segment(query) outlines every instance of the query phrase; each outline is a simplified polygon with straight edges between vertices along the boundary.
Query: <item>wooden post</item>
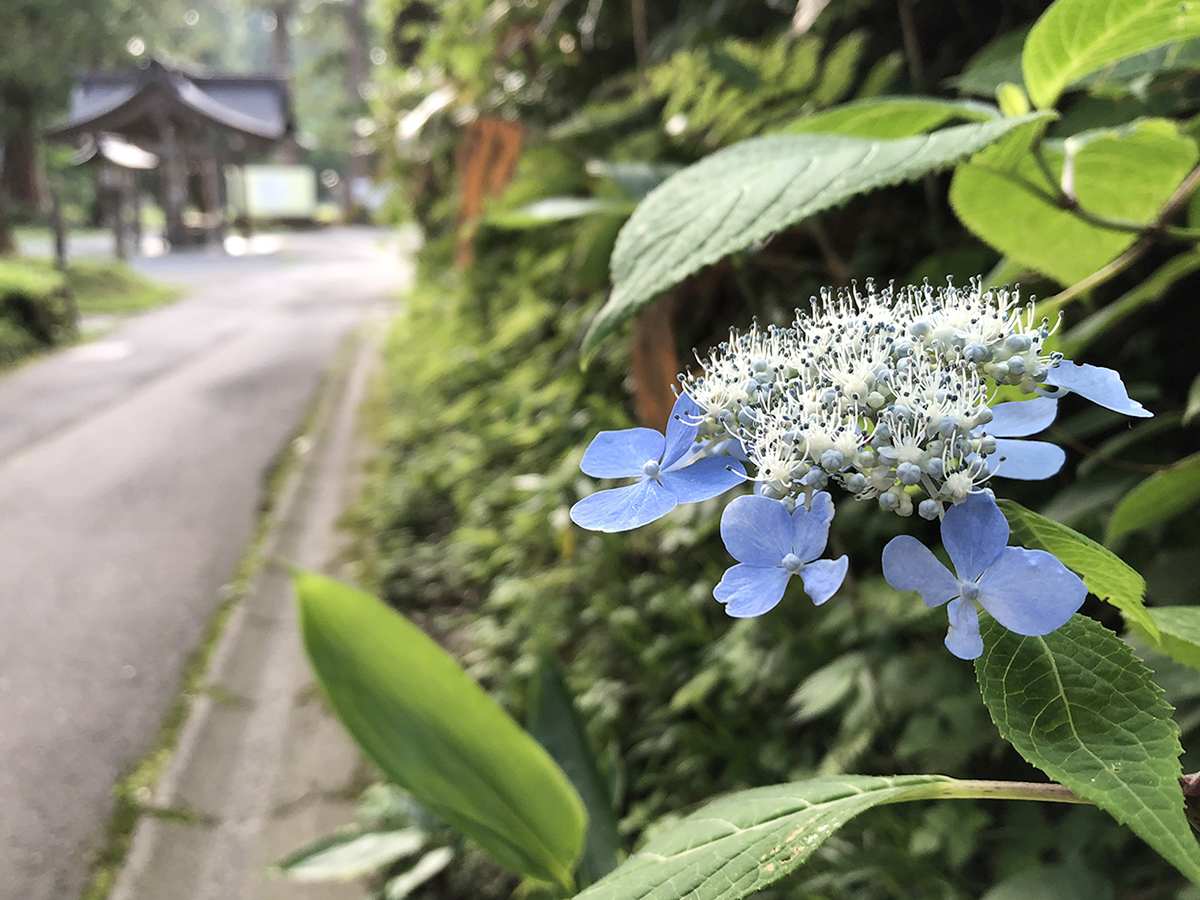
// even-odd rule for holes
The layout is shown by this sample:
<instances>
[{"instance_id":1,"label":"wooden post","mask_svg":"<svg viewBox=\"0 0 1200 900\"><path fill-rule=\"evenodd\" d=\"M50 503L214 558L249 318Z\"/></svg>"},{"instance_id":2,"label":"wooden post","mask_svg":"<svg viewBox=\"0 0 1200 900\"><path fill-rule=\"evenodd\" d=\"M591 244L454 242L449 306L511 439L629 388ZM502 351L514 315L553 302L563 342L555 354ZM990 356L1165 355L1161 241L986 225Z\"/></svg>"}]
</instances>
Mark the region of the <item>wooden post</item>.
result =
<instances>
[{"instance_id":1,"label":"wooden post","mask_svg":"<svg viewBox=\"0 0 1200 900\"><path fill-rule=\"evenodd\" d=\"M60 191L56 185L50 188L51 212L51 224L54 240L55 267L60 270L64 270L67 265L67 242L66 231L62 215Z\"/></svg>"},{"instance_id":2,"label":"wooden post","mask_svg":"<svg viewBox=\"0 0 1200 900\"><path fill-rule=\"evenodd\" d=\"M218 164L215 151L210 149L203 160L201 172L201 190L206 218L206 243L215 243L223 246L225 234L225 218L221 198Z\"/></svg>"},{"instance_id":3,"label":"wooden post","mask_svg":"<svg viewBox=\"0 0 1200 900\"><path fill-rule=\"evenodd\" d=\"M129 257L125 224L126 208L124 190L118 188L111 192L113 203L110 211L114 238L115 255L118 260L127 261Z\"/></svg>"},{"instance_id":4,"label":"wooden post","mask_svg":"<svg viewBox=\"0 0 1200 900\"><path fill-rule=\"evenodd\" d=\"M166 220L166 230L167 240L173 245L183 245L186 241L186 234L183 220L183 213L187 196L187 177L186 166L175 124L168 120L161 122L162 148L160 172L161 184L161 200Z\"/></svg>"},{"instance_id":5,"label":"wooden post","mask_svg":"<svg viewBox=\"0 0 1200 900\"><path fill-rule=\"evenodd\" d=\"M142 200L138 182L137 172L131 171L129 177L131 220L134 254L141 255L143 250Z\"/></svg>"},{"instance_id":6,"label":"wooden post","mask_svg":"<svg viewBox=\"0 0 1200 900\"><path fill-rule=\"evenodd\" d=\"M667 294L644 307L634 319L631 352L631 366L634 382L634 400L639 422L646 427L663 430L675 401L672 389L681 368L676 351L672 319L674 295Z\"/></svg>"}]
</instances>

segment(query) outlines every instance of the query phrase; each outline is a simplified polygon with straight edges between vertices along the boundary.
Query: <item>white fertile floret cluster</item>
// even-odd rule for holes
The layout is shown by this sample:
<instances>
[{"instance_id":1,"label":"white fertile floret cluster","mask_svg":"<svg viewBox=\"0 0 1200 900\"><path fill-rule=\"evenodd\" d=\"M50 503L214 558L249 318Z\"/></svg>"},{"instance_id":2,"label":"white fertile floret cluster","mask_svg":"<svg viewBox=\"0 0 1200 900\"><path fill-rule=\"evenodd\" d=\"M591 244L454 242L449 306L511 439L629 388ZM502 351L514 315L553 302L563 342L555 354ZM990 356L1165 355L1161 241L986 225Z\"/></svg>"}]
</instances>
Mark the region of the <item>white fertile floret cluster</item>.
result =
<instances>
[{"instance_id":1,"label":"white fertile floret cluster","mask_svg":"<svg viewBox=\"0 0 1200 900\"><path fill-rule=\"evenodd\" d=\"M878 289L869 280L864 289L826 290L786 328L754 326L714 348L701 363L702 371L681 376L684 389L701 410L700 437L717 443L735 438L755 467L761 493L792 502L834 482L860 499L876 498L881 507L907 517L917 508L928 519L940 515L945 504L959 502L991 475L987 457L997 446L985 429L992 416L987 400L996 385L1013 385L1032 393L1056 357L1043 354L1043 344L1052 331L1048 319L1035 322L1032 302L1022 305L1017 289L983 289L977 280L968 287L916 285Z\"/></svg>"}]
</instances>

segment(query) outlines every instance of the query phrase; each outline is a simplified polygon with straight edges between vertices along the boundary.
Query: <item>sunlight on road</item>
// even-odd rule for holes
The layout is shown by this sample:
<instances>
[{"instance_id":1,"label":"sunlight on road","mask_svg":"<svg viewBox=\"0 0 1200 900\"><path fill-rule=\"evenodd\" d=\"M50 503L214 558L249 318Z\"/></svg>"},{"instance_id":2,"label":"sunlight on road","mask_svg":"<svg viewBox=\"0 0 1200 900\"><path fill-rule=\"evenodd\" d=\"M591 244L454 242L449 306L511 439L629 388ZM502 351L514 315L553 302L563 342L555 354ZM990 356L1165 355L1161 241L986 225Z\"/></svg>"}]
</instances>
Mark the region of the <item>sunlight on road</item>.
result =
<instances>
[{"instance_id":1,"label":"sunlight on road","mask_svg":"<svg viewBox=\"0 0 1200 900\"><path fill-rule=\"evenodd\" d=\"M248 238L236 235L227 236L224 240L224 248L227 253L234 256L251 255L262 255L278 252L282 245L282 239L277 235L259 234L261 235L253 235Z\"/></svg>"},{"instance_id":2,"label":"sunlight on road","mask_svg":"<svg viewBox=\"0 0 1200 900\"><path fill-rule=\"evenodd\" d=\"M75 348L69 355L70 359L82 362L97 362L114 361L126 358L133 352L133 344L128 341L115 340L111 341L99 341Z\"/></svg>"}]
</instances>

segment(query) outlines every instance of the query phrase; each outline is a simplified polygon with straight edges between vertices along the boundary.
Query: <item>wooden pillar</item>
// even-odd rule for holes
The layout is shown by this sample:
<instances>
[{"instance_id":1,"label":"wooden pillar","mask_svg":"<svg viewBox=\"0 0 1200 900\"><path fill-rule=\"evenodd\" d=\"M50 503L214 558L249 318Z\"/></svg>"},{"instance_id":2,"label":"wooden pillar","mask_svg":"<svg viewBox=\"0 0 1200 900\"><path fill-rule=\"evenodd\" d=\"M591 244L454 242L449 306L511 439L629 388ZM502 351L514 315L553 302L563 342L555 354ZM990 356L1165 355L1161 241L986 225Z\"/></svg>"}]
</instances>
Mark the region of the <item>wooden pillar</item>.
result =
<instances>
[{"instance_id":1,"label":"wooden pillar","mask_svg":"<svg viewBox=\"0 0 1200 900\"><path fill-rule=\"evenodd\" d=\"M127 213L125 198L125 190L118 188L112 191L111 222L114 235L114 246L116 258L122 261L127 261L129 257L125 220Z\"/></svg>"},{"instance_id":2,"label":"wooden pillar","mask_svg":"<svg viewBox=\"0 0 1200 900\"><path fill-rule=\"evenodd\" d=\"M223 246L225 234L225 218L221 198L219 167L215 150L210 147L203 159L201 167L201 192L206 220L206 243L215 243Z\"/></svg>"},{"instance_id":3,"label":"wooden pillar","mask_svg":"<svg viewBox=\"0 0 1200 900\"><path fill-rule=\"evenodd\" d=\"M55 186L50 189L51 211L51 224L54 240L54 247L55 267L60 270L64 270L67 265L67 238L61 205L61 196L59 187Z\"/></svg>"},{"instance_id":4,"label":"wooden pillar","mask_svg":"<svg viewBox=\"0 0 1200 900\"><path fill-rule=\"evenodd\" d=\"M187 198L187 165L183 146L174 124L168 120L161 123L162 149L160 171L160 199L166 219L166 238L173 246L186 244L186 229L182 220Z\"/></svg>"},{"instance_id":5,"label":"wooden pillar","mask_svg":"<svg viewBox=\"0 0 1200 900\"><path fill-rule=\"evenodd\" d=\"M137 172L132 170L129 175L130 204L131 216L131 227L134 251L135 255L141 255L143 244L142 201Z\"/></svg>"}]
</instances>

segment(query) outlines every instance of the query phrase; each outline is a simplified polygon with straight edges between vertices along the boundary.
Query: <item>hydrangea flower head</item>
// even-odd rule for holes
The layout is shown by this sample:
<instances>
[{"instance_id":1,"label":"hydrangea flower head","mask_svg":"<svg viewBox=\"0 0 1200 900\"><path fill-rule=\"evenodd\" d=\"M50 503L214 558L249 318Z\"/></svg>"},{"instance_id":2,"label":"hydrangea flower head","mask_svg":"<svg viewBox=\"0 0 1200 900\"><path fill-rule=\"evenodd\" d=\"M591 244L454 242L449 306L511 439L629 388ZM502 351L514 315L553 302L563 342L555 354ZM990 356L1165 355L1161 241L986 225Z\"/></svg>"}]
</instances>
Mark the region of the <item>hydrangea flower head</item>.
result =
<instances>
[{"instance_id":1,"label":"hydrangea flower head","mask_svg":"<svg viewBox=\"0 0 1200 900\"><path fill-rule=\"evenodd\" d=\"M1061 469L1066 454L1047 442L1009 440L1037 433L1054 417L1050 399L1071 390L1107 408L1133 416L1151 415L1128 396L1116 371L1070 362L1046 346L1056 327L1009 287L985 290L977 278L968 287L912 285L823 290L787 327L755 326L724 341L698 360L701 370L680 377L687 392L697 403L700 438L738 442L768 496L794 501L832 484L899 516L921 515L932 520L980 489L994 474L1019 479L1044 479ZM1042 393L1044 400L990 406L996 387L1008 385L1026 394Z\"/></svg>"},{"instance_id":2,"label":"hydrangea flower head","mask_svg":"<svg viewBox=\"0 0 1200 900\"><path fill-rule=\"evenodd\" d=\"M599 478L636 478L635 483L622 487L600 491L578 501L570 510L570 517L577 524L590 530L609 532L628 531L661 518L681 503L696 502L717 496L745 480L745 472L740 462L726 457L696 458L698 423L696 404L685 394L681 394L674 406L664 435L650 428L640 428L600 432L586 449L580 468L587 474Z\"/></svg>"},{"instance_id":3,"label":"hydrangea flower head","mask_svg":"<svg viewBox=\"0 0 1200 900\"><path fill-rule=\"evenodd\" d=\"M742 496L734 499L726 508L721 520L721 535L726 547L738 563L727 570L714 590L714 597L726 605L727 614L736 617L754 617L769 611L779 603L792 576L799 574L806 592L816 605L824 604L840 587L848 570L848 558L844 555L836 560L818 559L825 548L834 511L832 499L825 491L812 495L811 509L799 502L791 513L784 502L764 496Z\"/></svg>"},{"instance_id":4,"label":"hydrangea flower head","mask_svg":"<svg viewBox=\"0 0 1200 900\"><path fill-rule=\"evenodd\" d=\"M1048 552L1007 546L1010 527L992 497L980 491L948 510L942 520L942 540L956 570L951 573L925 545L905 534L892 539L883 551L883 573L888 583L897 590L918 590L927 606L933 607L948 603L950 626L944 643L952 653L962 659L976 659L983 651L975 602L979 603L1003 626L1021 635L1045 635L1064 625L1081 606L1088 592L1081 579Z\"/></svg>"}]
</instances>

